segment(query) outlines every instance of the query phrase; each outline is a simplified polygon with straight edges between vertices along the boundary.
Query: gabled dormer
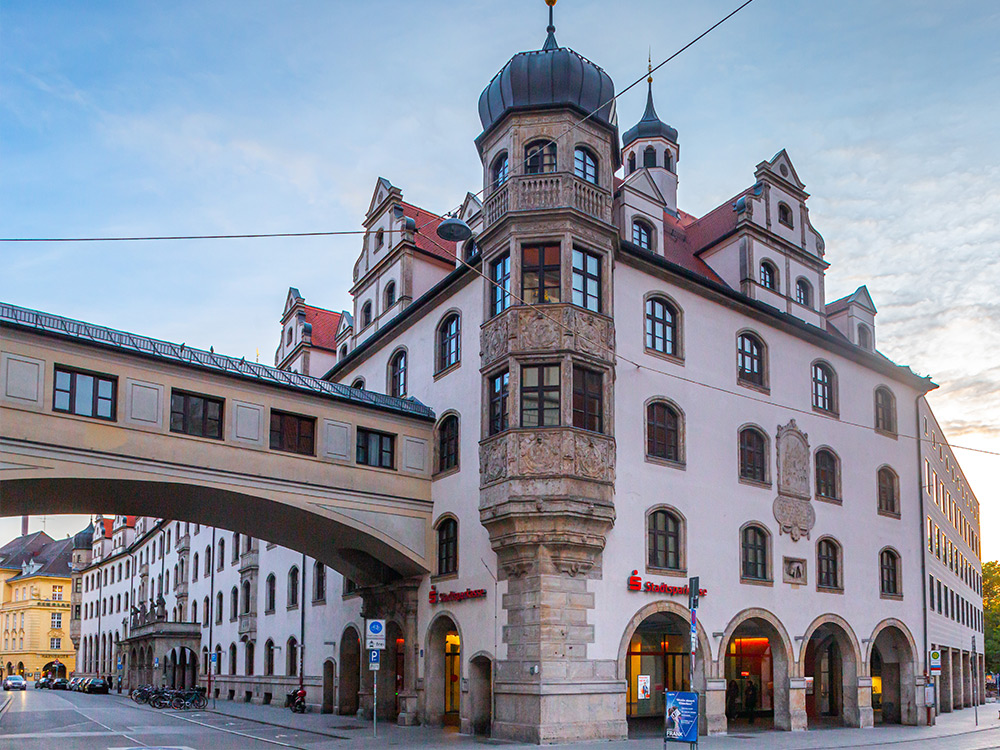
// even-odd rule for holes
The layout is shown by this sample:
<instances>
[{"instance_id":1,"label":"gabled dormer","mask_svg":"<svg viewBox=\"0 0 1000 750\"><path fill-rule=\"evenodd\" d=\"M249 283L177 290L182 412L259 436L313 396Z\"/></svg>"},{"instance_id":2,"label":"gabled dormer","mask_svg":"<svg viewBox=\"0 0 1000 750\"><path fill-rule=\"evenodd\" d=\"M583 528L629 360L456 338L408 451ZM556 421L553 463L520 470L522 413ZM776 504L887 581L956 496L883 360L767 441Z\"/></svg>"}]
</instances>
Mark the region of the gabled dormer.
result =
<instances>
[{"instance_id":1,"label":"gabled dormer","mask_svg":"<svg viewBox=\"0 0 1000 750\"><path fill-rule=\"evenodd\" d=\"M457 216L469 226L474 235L462 245L462 258L466 261L472 261L479 253L477 239L483 228L482 201L475 195L469 192L464 199Z\"/></svg>"},{"instance_id":2,"label":"gabled dormer","mask_svg":"<svg viewBox=\"0 0 1000 750\"><path fill-rule=\"evenodd\" d=\"M829 324L856 345L865 350L874 352L876 343L875 332L875 317L877 313L874 303L866 286L862 285L853 293L826 305L826 318Z\"/></svg>"},{"instance_id":3,"label":"gabled dormer","mask_svg":"<svg viewBox=\"0 0 1000 750\"><path fill-rule=\"evenodd\" d=\"M309 305L295 287L289 287L281 320L280 340L275 355L275 367L317 377L322 376L337 360L336 338L342 314L337 312Z\"/></svg>"},{"instance_id":4,"label":"gabled dormer","mask_svg":"<svg viewBox=\"0 0 1000 750\"><path fill-rule=\"evenodd\" d=\"M649 251L663 255L664 212L667 207L667 203L649 169L639 169L626 176L616 192L615 199L616 222L621 238Z\"/></svg>"}]
</instances>

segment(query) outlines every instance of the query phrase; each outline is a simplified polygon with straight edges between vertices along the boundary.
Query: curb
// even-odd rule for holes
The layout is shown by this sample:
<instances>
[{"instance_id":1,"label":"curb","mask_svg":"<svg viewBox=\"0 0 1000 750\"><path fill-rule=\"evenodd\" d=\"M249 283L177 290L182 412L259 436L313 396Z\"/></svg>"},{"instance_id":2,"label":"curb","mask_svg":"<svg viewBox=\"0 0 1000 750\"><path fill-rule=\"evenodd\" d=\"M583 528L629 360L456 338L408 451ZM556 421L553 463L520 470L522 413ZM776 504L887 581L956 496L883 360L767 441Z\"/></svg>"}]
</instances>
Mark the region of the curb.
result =
<instances>
[{"instance_id":1,"label":"curb","mask_svg":"<svg viewBox=\"0 0 1000 750\"><path fill-rule=\"evenodd\" d=\"M8 695L9 696L5 696L4 695L5 699L2 705L0 705L0 722L2 722L4 716L7 710L11 704L13 697Z\"/></svg>"}]
</instances>

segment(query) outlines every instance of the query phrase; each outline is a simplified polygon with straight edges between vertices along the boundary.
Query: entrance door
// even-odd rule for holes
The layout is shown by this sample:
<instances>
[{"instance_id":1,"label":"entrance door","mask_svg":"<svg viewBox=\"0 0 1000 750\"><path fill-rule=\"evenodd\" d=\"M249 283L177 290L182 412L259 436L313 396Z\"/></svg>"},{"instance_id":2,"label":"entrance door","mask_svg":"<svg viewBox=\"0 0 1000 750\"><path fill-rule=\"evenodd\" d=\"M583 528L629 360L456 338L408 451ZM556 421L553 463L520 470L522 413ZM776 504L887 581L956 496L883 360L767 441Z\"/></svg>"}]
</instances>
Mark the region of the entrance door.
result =
<instances>
[{"instance_id":1,"label":"entrance door","mask_svg":"<svg viewBox=\"0 0 1000 750\"><path fill-rule=\"evenodd\" d=\"M460 726L460 702L461 680L460 642L458 633L450 630L445 637L445 659L444 712L443 723L447 726Z\"/></svg>"},{"instance_id":2,"label":"entrance door","mask_svg":"<svg viewBox=\"0 0 1000 750\"><path fill-rule=\"evenodd\" d=\"M404 690L405 642L402 638L396 639L395 662L395 716L401 712L400 695Z\"/></svg>"},{"instance_id":3,"label":"entrance door","mask_svg":"<svg viewBox=\"0 0 1000 750\"><path fill-rule=\"evenodd\" d=\"M690 687L690 657L688 650L690 644L689 625L676 615L657 613L647 618L637 628L630 641L626 655L627 718L656 717L662 720L665 708L664 691L688 691Z\"/></svg>"}]
</instances>

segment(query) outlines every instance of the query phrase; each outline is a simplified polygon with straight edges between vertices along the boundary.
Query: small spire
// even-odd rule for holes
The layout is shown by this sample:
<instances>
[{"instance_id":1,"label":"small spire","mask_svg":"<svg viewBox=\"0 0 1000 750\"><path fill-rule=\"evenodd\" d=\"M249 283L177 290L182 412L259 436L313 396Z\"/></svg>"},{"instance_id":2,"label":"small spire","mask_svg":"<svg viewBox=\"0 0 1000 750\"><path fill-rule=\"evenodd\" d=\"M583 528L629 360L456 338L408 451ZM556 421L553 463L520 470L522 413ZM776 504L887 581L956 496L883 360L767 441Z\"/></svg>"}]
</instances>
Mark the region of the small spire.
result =
<instances>
[{"instance_id":1,"label":"small spire","mask_svg":"<svg viewBox=\"0 0 1000 750\"><path fill-rule=\"evenodd\" d=\"M547 36L544 44L542 50L547 51L557 49L559 45L556 40L554 34L555 28L553 18L553 9L557 0L545 0L545 1L549 8L549 22L547 28Z\"/></svg>"},{"instance_id":2,"label":"small spire","mask_svg":"<svg viewBox=\"0 0 1000 750\"><path fill-rule=\"evenodd\" d=\"M649 47L648 62L648 76L647 81L650 86L653 80L652 74L651 53L651 46Z\"/></svg>"}]
</instances>

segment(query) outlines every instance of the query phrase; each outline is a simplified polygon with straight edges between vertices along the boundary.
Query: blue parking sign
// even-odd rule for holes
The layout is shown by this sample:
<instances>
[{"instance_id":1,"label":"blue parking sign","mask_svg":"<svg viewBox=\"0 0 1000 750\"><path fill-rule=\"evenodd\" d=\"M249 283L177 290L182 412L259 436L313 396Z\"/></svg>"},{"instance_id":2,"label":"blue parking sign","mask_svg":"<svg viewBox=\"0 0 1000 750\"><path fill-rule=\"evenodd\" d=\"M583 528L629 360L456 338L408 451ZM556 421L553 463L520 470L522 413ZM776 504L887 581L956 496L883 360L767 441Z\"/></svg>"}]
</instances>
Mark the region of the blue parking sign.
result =
<instances>
[{"instance_id":1,"label":"blue parking sign","mask_svg":"<svg viewBox=\"0 0 1000 750\"><path fill-rule=\"evenodd\" d=\"M369 649L369 664L380 664L380 650L376 649Z\"/></svg>"}]
</instances>

